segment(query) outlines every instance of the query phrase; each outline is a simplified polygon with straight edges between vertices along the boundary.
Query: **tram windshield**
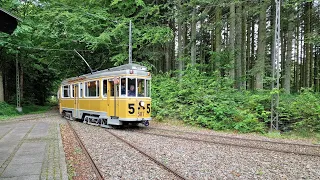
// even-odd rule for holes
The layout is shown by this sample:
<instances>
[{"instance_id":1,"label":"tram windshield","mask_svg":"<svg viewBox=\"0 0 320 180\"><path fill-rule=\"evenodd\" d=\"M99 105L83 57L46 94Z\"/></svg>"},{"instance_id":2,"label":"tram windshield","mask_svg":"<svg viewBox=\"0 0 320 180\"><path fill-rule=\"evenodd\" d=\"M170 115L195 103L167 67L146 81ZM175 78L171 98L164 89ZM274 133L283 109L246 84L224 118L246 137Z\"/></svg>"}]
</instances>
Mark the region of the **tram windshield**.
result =
<instances>
[{"instance_id":1,"label":"tram windshield","mask_svg":"<svg viewBox=\"0 0 320 180\"><path fill-rule=\"evenodd\" d=\"M151 88L150 84L150 80L143 79L139 78L127 78L127 83L126 92L128 97L150 97L150 88ZM125 80L123 83L125 84ZM124 85L123 86L124 88Z\"/></svg>"}]
</instances>

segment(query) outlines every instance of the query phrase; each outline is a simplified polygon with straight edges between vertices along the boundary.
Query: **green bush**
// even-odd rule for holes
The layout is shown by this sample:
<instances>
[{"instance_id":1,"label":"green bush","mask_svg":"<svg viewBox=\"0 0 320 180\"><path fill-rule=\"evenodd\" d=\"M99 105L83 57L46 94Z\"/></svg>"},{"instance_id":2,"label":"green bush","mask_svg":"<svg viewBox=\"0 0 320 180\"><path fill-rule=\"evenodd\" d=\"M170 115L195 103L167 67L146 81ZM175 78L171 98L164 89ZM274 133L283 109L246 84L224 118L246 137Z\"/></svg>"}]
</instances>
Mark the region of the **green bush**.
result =
<instances>
[{"instance_id":1,"label":"green bush","mask_svg":"<svg viewBox=\"0 0 320 180\"><path fill-rule=\"evenodd\" d=\"M23 112L21 113L19 113L14 105L11 105L5 102L0 102L0 119L5 119L9 117L25 114L29 114L40 113L48 111L50 108L50 106L44 106L30 105L26 105L22 107Z\"/></svg>"},{"instance_id":2,"label":"green bush","mask_svg":"<svg viewBox=\"0 0 320 180\"><path fill-rule=\"evenodd\" d=\"M240 132L264 132L264 121L268 115L261 103L266 100L265 96L261 98L254 98L249 102L244 103L251 94L250 92L238 92L232 88L232 82L227 78L216 78L216 76L208 76L204 73L192 68L188 68L180 80L176 77L171 78L168 74L155 76L153 79L152 93L153 101L153 116L158 119L171 118L180 119L190 124L197 125L217 130L236 130ZM250 104L252 108L249 107Z\"/></svg>"},{"instance_id":3,"label":"green bush","mask_svg":"<svg viewBox=\"0 0 320 180\"><path fill-rule=\"evenodd\" d=\"M50 106L46 106L30 105L26 105L28 106L24 106L23 109L23 113L26 114L42 113L48 111L50 108Z\"/></svg>"},{"instance_id":4,"label":"green bush","mask_svg":"<svg viewBox=\"0 0 320 180\"><path fill-rule=\"evenodd\" d=\"M171 118L182 120L187 123L217 130L230 130L244 133L253 132L257 132L264 133L270 128L270 114L271 92L266 90L253 92L249 91L238 91L233 88L233 82L225 77L218 77L216 74L210 75L201 72L193 68L188 67L184 73L180 80L178 76L173 76L168 73L154 76L152 82L152 108L153 106L152 116L159 120ZM305 92L298 95L289 95L281 94L279 109L280 131L286 131L295 130L315 132L320 132L320 96L306 90Z\"/></svg>"},{"instance_id":5,"label":"green bush","mask_svg":"<svg viewBox=\"0 0 320 180\"><path fill-rule=\"evenodd\" d=\"M286 128L291 129L302 132L303 131L316 132L320 132L320 99L319 95L309 91L305 91L300 94L293 96L293 95L285 97L283 101L280 104L280 111L282 123L286 125Z\"/></svg>"},{"instance_id":6,"label":"green bush","mask_svg":"<svg viewBox=\"0 0 320 180\"><path fill-rule=\"evenodd\" d=\"M15 107L4 102L0 102L0 119L1 119L5 117L11 116L15 116L19 114L17 110L16 111Z\"/></svg>"}]
</instances>

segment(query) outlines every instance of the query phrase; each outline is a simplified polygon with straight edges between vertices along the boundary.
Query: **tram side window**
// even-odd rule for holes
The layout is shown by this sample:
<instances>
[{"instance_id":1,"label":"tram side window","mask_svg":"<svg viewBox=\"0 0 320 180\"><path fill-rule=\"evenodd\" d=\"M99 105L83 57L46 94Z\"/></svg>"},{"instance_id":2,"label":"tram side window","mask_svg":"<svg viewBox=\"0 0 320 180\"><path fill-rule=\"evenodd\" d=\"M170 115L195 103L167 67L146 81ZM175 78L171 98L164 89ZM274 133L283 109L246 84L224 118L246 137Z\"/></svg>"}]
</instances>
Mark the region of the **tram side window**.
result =
<instances>
[{"instance_id":1,"label":"tram side window","mask_svg":"<svg viewBox=\"0 0 320 180\"><path fill-rule=\"evenodd\" d=\"M86 91L86 97L98 97L99 91L99 81L89 81L91 82L87 82L85 83Z\"/></svg>"},{"instance_id":2,"label":"tram side window","mask_svg":"<svg viewBox=\"0 0 320 180\"><path fill-rule=\"evenodd\" d=\"M83 94L83 83L80 83L79 88L80 86L79 91L79 97L81 98Z\"/></svg>"},{"instance_id":3,"label":"tram side window","mask_svg":"<svg viewBox=\"0 0 320 180\"><path fill-rule=\"evenodd\" d=\"M145 79L139 79L137 80L138 84L138 97L145 97Z\"/></svg>"},{"instance_id":4,"label":"tram side window","mask_svg":"<svg viewBox=\"0 0 320 180\"><path fill-rule=\"evenodd\" d=\"M121 93L120 91L121 95L122 96L126 96L126 83L127 79L125 78L121 78Z\"/></svg>"},{"instance_id":5,"label":"tram side window","mask_svg":"<svg viewBox=\"0 0 320 180\"><path fill-rule=\"evenodd\" d=\"M63 98L67 98L70 97L70 86L69 85L65 85L64 87L63 85L63 92L62 96Z\"/></svg>"},{"instance_id":6,"label":"tram side window","mask_svg":"<svg viewBox=\"0 0 320 180\"><path fill-rule=\"evenodd\" d=\"M151 97L151 81L150 80L146 80L146 96L144 97Z\"/></svg>"},{"instance_id":7,"label":"tram side window","mask_svg":"<svg viewBox=\"0 0 320 180\"><path fill-rule=\"evenodd\" d=\"M70 97L74 98L75 96L75 84L72 85L72 91L71 89L72 93L72 96Z\"/></svg>"},{"instance_id":8,"label":"tram side window","mask_svg":"<svg viewBox=\"0 0 320 180\"><path fill-rule=\"evenodd\" d=\"M112 81L110 81L110 94L111 92L110 96L114 96L114 82Z\"/></svg>"},{"instance_id":9,"label":"tram side window","mask_svg":"<svg viewBox=\"0 0 320 180\"><path fill-rule=\"evenodd\" d=\"M108 80L103 80L103 97L107 97L107 88Z\"/></svg>"},{"instance_id":10,"label":"tram side window","mask_svg":"<svg viewBox=\"0 0 320 180\"><path fill-rule=\"evenodd\" d=\"M136 78L128 78L128 87L127 92L128 90L128 96L135 97L136 95L136 87L137 89L136 84Z\"/></svg>"},{"instance_id":11,"label":"tram side window","mask_svg":"<svg viewBox=\"0 0 320 180\"><path fill-rule=\"evenodd\" d=\"M113 98L115 93L114 92L114 82L113 81L109 81L110 85L110 96L113 96ZM116 85L117 90L116 88L117 93L117 97L119 97L119 85Z\"/></svg>"}]
</instances>

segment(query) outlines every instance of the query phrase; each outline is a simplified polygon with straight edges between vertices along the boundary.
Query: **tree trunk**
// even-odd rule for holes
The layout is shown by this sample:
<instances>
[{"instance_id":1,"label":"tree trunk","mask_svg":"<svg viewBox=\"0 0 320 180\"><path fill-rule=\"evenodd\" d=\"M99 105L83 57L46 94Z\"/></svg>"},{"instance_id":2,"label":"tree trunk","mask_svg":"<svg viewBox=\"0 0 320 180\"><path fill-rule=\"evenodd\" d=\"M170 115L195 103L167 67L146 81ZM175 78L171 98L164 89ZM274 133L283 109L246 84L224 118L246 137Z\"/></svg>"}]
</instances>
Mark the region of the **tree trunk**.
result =
<instances>
[{"instance_id":1,"label":"tree trunk","mask_svg":"<svg viewBox=\"0 0 320 180\"><path fill-rule=\"evenodd\" d=\"M250 79L250 75L251 74L247 73L247 69L249 72L251 69L251 59L250 55L251 49L251 37L250 39L251 31L251 22L248 17L247 20L247 30L246 39L247 37L246 44L246 71L245 70L246 76L245 75L246 81L246 89L250 89L251 85L250 86L251 81Z\"/></svg>"},{"instance_id":2,"label":"tree trunk","mask_svg":"<svg viewBox=\"0 0 320 180\"><path fill-rule=\"evenodd\" d=\"M235 5L236 4L232 3L230 5L230 39L229 50L231 55L230 56L230 66L229 75L232 80L234 80L235 74L234 64L235 52Z\"/></svg>"},{"instance_id":3,"label":"tree trunk","mask_svg":"<svg viewBox=\"0 0 320 180\"><path fill-rule=\"evenodd\" d=\"M287 30L282 30L280 34L281 38L281 70L280 74L282 75L286 74L284 73L285 71L285 62L286 56L287 42L287 38L286 36ZM284 76L282 76L281 78L280 76L280 81L281 87L284 87Z\"/></svg>"},{"instance_id":4,"label":"tree trunk","mask_svg":"<svg viewBox=\"0 0 320 180\"><path fill-rule=\"evenodd\" d=\"M242 47L241 49L242 43L242 20L241 16L242 10L241 4L240 6L237 6L236 13L236 27L241 27L237 29L235 39L235 48L236 46L235 53L235 81L236 79L235 87L238 89L242 88L241 87L241 77L242 69L241 71L242 63L241 65L242 58L241 60L242 51Z\"/></svg>"},{"instance_id":5,"label":"tree trunk","mask_svg":"<svg viewBox=\"0 0 320 180\"><path fill-rule=\"evenodd\" d=\"M292 11L289 16L288 33L287 51L286 55L287 55L285 63L285 69L284 82L284 86L285 92L289 94L290 92L290 87L291 73L292 55L292 44L294 33L294 14Z\"/></svg>"},{"instance_id":6,"label":"tree trunk","mask_svg":"<svg viewBox=\"0 0 320 180\"><path fill-rule=\"evenodd\" d=\"M165 71L167 72L171 70L171 66L170 53L170 43L172 42L167 42L165 45Z\"/></svg>"},{"instance_id":7,"label":"tree trunk","mask_svg":"<svg viewBox=\"0 0 320 180\"><path fill-rule=\"evenodd\" d=\"M178 11L180 15L180 17L178 17L178 60L179 66L178 64L179 75L180 79L182 77L183 63L182 56L183 58L183 31L181 15L182 8L181 7L181 0L178 0Z\"/></svg>"},{"instance_id":8,"label":"tree trunk","mask_svg":"<svg viewBox=\"0 0 320 180\"><path fill-rule=\"evenodd\" d=\"M315 92L319 92L319 61L318 56L319 58L318 49L317 47L315 50L315 60L314 58L315 62L315 69L314 71L315 75L314 73L315 78L314 82L315 86L314 84L314 90Z\"/></svg>"},{"instance_id":9,"label":"tree trunk","mask_svg":"<svg viewBox=\"0 0 320 180\"><path fill-rule=\"evenodd\" d=\"M200 23L200 27L199 34L200 38L199 42L200 40L199 53L199 57L201 64L205 65L206 64L204 54L204 39L203 34L204 36L203 29L203 20L201 20ZM204 71L207 71L208 69L208 67L204 66Z\"/></svg>"},{"instance_id":10,"label":"tree trunk","mask_svg":"<svg viewBox=\"0 0 320 180\"><path fill-rule=\"evenodd\" d=\"M299 25L301 24L297 23L296 32L296 36L295 40L296 44L296 52L295 56L296 61L295 66L296 66L295 71L295 92L299 92L300 86L300 82L299 84L300 80L300 70L299 55L300 51L299 50L300 45L299 40Z\"/></svg>"},{"instance_id":11,"label":"tree trunk","mask_svg":"<svg viewBox=\"0 0 320 180\"><path fill-rule=\"evenodd\" d=\"M0 102L3 102L4 100L4 89L3 78L1 68L0 71Z\"/></svg>"},{"instance_id":12,"label":"tree trunk","mask_svg":"<svg viewBox=\"0 0 320 180\"><path fill-rule=\"evenodd\" d=\"M175 51L176 47L176 29L175 20L171 20L169 23L173 33L173 39L170 43L169 48L170 54L169 52L170 58L170 65L168 65L170 68L170 70L176 70L176 55Z\"/></svg>"},{"instance_id":13,"label":"tree trunk","mask_svg":"<svg viewBox=\"0 0 320 180\"><path fill-rule=\"evenodd\" d=\"M196 7L193 7L192 15L191 30L191 63L193 67L196 63L196 32L197 34L196 29L196 22L197 24L196 17Z\"/></svg>"},{"instance_id":14,"label":"tree trunk","mask_svg":"<svg viewBox=\"0 0 320 180\"><path fill-rule=\"evenodd\" d=\"M256 79L255 86L256 89L263 89L263 83L265 67L265 58L266 38L266 18L267 2L263 2L261 6L259 18L259 24L258 41L257 60L255 67L256 74L255 75Z\"/></svg>"},{"instance_id":15,"label":"tree trunk","mask_svg":"<svg viewBox=\"0 0 320 180\"><path fill-rule=\"evenodd\" d=\"M246 89L246 55L247 52L246 47L247 49L246 42L246 38L247 20L247 15L246 6L243 6L242 15L242 33L241 38L242 36L241 45L241 63L242 67L241 68L241 87L242 89Z\"/></svg>"},{"instance_id":16,"label":"tree trunk","mask_svg":"<svg viewBox=\"0 0 320 180\"><path fill-rule=\"evenodd\" d=\"M305 87L310 87L311 84L310 83L311 75L310 77L311 59L311 47L310 42L306 41L305 42L305 58L306 56L305 65ZM305 32L304 30L305 35L305 39L308 39L309 35L310 32L311 34L311 12L312 2L306 2L305 5Z\"/></svg>"},{"instance_id":17,"label":"tree trunk","mask_svg":"<svg viewBox=\"0 0 320 180\"><path fill-rule=\"evenodd\" d=\"M216 7L215 16L215 22L216 26L215 27L215 50L218 56L220 56L221 48L221 41L222 25L222 20L221 16L222 12L221 7ZM219 75L221 74L220 69L221 69L220 64L220 58L217 59L219 60L214 60L215 66L217 71L218 70L220 72Z\"/></svg>"},{"instance_id":18,"label":"tree trunk","mask_svg":"<svg viewBox=\"0 0 320 180\"><path fill-rule=\"evenodd\" d=\"M254 66L255 66L255 27L256 23L255 22L254 17L252 17L251 32L251 54L250 59L249 70L252 71ZM250 89L253 90L254 88L255 80L252 72L250 75Z\"/></svg>"},{"instance_id":19,"label":"tree trunk","mask_svg":"<svg viewBox=\"0 0 320 180\"><path fill-rule=\"evenodd\" d=\"M305 87L305 64L304 51L304 47L303 43L302 43L304 39L302 29L299 31L300 35L300 58L299 56L300 60L300 87Z\"/></svg>"}]
</instances>

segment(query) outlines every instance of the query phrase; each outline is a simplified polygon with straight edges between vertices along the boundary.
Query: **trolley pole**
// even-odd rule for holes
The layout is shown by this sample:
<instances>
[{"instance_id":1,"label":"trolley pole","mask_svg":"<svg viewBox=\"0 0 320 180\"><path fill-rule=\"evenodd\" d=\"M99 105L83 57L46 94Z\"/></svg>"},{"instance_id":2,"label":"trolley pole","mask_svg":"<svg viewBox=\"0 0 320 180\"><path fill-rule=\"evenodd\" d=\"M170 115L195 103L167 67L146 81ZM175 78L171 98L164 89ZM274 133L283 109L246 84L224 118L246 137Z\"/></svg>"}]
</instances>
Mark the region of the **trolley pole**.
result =
<instances>
[{"instance_id":1,"label":"trolley pole","mask_svg":"<svg viewBox=\"0 0 320 180\"><path fill-rule=\"evenodd\" d=\"M272 93L271 112L271 117L270 130L278 130L279 126L279 116L278 112L279 100L279 89L280 83L279 85L280 71L280 52L279 50L281 46L280 45L280 0L275 0L276 6L276 13L274 41L274 55L272 58L272 78L273 76L272 83L272 90L276 90L277 92Z\"/></svg>"},{"instance_id":2,"label":"trolley pole","mask_svg":"<svg viewBox=\"0 0 320 180\"><path fill-rule=\"evenodd\" d=\"M129 32L129 64L133 63L132 62L132 24L130 19Z\"/></svg>"}]
</instances>

